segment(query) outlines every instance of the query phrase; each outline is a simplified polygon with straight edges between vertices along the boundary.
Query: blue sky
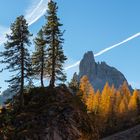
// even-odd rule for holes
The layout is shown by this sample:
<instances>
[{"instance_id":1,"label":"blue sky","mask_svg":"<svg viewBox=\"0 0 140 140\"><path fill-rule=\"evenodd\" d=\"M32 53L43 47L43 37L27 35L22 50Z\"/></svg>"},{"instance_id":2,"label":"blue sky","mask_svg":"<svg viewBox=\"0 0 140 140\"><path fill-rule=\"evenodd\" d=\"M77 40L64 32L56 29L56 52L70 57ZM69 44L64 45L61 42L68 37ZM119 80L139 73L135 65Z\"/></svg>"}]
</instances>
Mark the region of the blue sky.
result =
<instances>
[{"instance_id":1,"label":"blue sky","mask_svg":"<svg viewBox=\"0 0 140 140\"><path fill-rule=\"evenodd\" d=\"M83 54L87 51L91 50L96 53L103 49L120 42L129 37L139 32L140 32L140 7L139 9L140 1L138 0L78 0L55 0L58 2L59 10L59 14L61 21L64 25L63 27L66 31L64 37L65 38L64 51L68 58L67 65L73 64L82 58ZM134 39L97 57L96 56L96 61L105 61L111 66L115 67L123 73L129 82L135 88L140 88L140 66L139 62L140 58L140 36ZM41 0L23 0L25 1L17 0L1 0L0 9L0 42L2 37L1 32L4 32L10 25L14 21L16 17L22 14L28 16L36 7ZM31 32L35 35L44 23L45 21L43 16L35 21L29 28ZM2 86L4 90L8 85L3 81L9 78L9 72L5 72L0 74L1 82L0 86ZM78 70L78 66L67 71L68 77L69 78L72 76L73 72ZM29 49L33 51L33 46ZM1 50L3 49L3 45L1 45ZM46 5L45 1L44 3L45 7ZM39 14L37 12L35 15Z\"/></svg>"}]
</instances>

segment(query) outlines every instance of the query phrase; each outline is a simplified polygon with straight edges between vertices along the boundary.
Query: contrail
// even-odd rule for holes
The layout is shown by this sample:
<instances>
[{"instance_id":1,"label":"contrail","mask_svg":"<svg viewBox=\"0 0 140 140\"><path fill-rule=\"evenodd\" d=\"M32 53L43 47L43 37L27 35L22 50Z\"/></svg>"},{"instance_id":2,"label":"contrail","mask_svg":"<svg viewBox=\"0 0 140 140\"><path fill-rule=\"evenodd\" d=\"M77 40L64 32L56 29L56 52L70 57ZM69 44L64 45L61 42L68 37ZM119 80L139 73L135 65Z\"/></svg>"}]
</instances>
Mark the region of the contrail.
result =
<instances>
[{"instance_id":1,"label":"contrail","mask_svg":"<svg viewBox=\"0 0 140 140\"><path fill-rule=\"evenodd\" d=\"M107 52L112 49L117 47L133 39L140 36L140 32L126 39L121 42L107 48L103 50L102 50L94 55L96 57L101 55L105 53L106 52Z\"/></svg>"},{"instance_id":2,"label":"contrail","mask_svg":"<svg viewBox=\"0 0 140 140\"><path fill-rule=\"evenodd\" d=\"M68 70L79 65L80 63L80 61L78 61L72 65L65 67L65 70Z\"/></svg>"},{"instance_id":3,"label":"contrail","mask_svg":"<svg viewBox=\"0 0 140 140\"><path fill-rule=\"evenodd\" d=\"M122 41L121 42L114 45L108 47L102 50L94 55L96 57L101 55L107 52L112 49L117 47L133 39L140 36L140 32L136 34L135 34L132 36ZM80 61L78 61L72 65L65 67L65 70L68 70L79 65L80 63Z\"/></svg>"},{"instance_id":4,"label":"contrail","mask_svg":"<svg viewBox=\"0 0 140 140\"><path fill-rule=\"evenodd\" d=\"M40 0L40 1L37 6L33 9L31 9L29 10L29 9L26 11L26 13L25 18L26 18L29 25L30 26L41 18L45 13L48 7L48 4L49 0ZM3 28L6 30L3 30L1 25L0 24L1 29L0 27L0 45L2 45L6 40L5 35L10 33L10 28ZM31 12L27 12L28 11L30 11Z\"/></svg>"},{"instance_id":5,"label":"contrail","mask_svg":"<svg viewBox=\"0 0 140 140\"><path fill-rule=\"evenodd\" d=\"M28 13L25 15L25 17L26 19L29 25L29 26L36 22L37 20L38 22L38 18L39 20L41 16L42 17L45 13L48 7L48 0L41 0L38 4L33 10L31 9L32 10L28 10L26 11L31 11L31 13L26 12Z\"/></svg>"}]
</instances>

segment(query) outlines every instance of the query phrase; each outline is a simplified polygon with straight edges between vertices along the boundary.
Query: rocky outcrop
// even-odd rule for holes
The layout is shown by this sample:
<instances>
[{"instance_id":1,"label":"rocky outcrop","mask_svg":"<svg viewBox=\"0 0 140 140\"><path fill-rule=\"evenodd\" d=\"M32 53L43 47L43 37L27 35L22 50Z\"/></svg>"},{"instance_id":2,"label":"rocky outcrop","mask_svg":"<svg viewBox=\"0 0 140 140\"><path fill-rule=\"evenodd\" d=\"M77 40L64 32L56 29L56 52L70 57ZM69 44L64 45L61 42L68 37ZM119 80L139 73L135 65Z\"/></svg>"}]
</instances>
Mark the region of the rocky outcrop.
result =
<instances>
[{"instance_id":1,"label":"rocky outcrop","mask_svg":"<svg viewBox=\"0 0 140 140\"><path fill-rule=\"evenodd\" d=\"M25 105L22 109L18 110L18 104L13 103L15 104L8 108L11 108L9 109L4 110L0 115L0 138L5 137L5 139L12 140L98 140L98 137L97 132L94 126L94 124L90 119L84 108L84 104L80 101L78 97L72 95L69 91L65 86L61 86L54 89L44 88L40 88L32 89L29 94L25 94ZM8 121L4 118L6 118L8 117ZM6 132L4 131L6 128Z\"/></svg>"},{"instance_id":2,"label":"rocky outcrop","mask_svg":"<svg viewBox=\"0 0 140 140\"><path fill-rule=\"evenodd\" d=\"M0 96L0 105L3 105L7 100L12 98L15 94L15 93L8 88L7 90L6 88L5 92L4 90Z\"/></svg>"},{"instance_id":3,"label":"rocky outcrop","mask_svg":"<svg viewBox=\"0 0 140 140\"><path fill-rule=\"evenodd\" d=\"M106 82L108 82L111 87L114 83L115 88L119 88L123 83L124 81L128 82L127 81L123 74L115 68L113 67L111 67L104 62L98 63L95 62L94 56L92 51L88 51L90 52L85 53L83 58L80 63L79 70L79 80L83 75L87 75L89 79L95 90L99 89L102 90ZM131 90L131 87L130 88Z\"/></svg>"}]
</instances>

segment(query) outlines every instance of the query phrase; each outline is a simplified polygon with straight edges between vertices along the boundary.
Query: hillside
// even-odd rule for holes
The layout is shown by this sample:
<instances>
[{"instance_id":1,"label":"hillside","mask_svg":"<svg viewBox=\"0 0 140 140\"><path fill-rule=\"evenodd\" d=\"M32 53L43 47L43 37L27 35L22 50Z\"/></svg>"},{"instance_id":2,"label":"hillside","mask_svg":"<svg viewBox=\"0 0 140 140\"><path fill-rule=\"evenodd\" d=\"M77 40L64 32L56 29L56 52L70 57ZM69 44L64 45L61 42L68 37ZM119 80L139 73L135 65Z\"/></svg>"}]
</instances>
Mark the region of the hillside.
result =
<instances>
[{"instance_id":1,"label":"hillside","mask_svg":"<svg viewBox=\"0 0 140 140\"><path fill-rule=\"evenodd\" d=\"M67 140L92 140L96 139L97 140L98 138L95 128L92 121L91 122L87 114L84 106L81 101L77 97L73 96L65 86L61 86L54 89L53 90L48 88L40 88L32 89L29 93L24 95L25 101L25 106L21 109L18 104L18 99L14 99L14 101L13 105L11 105L7 106L7 109L2 109L2 113L0 115L0 131L1 129L0 138L8 138L8 140L22 140L26 139L31 140Z\"/></svg>"}]
</instances>

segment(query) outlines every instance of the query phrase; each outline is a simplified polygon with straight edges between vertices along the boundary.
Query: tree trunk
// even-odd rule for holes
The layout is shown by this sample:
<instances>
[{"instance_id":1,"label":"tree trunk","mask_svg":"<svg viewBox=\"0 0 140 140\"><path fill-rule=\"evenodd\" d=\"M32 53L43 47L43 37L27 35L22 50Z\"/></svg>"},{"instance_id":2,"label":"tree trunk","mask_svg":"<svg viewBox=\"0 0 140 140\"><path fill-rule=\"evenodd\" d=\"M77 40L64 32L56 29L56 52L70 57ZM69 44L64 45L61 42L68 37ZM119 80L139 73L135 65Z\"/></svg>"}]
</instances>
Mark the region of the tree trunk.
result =
<instances>
[{"instance_id":1,"label":"tree trunk","mask_svg":"<svg viewBox=\"0 0 140 140\"><path fill-rule=\"evenodd\" d=\"M41 87L44 87L43 76L43 70L41 73Z\"/></svg>"},{"instance_id":2,"label":"tree trunk","mask_svg":"<svg viewBox=\"0 0 140 140\"><path fill-rule=\"evenodd\" d=\"M41 73L41 87L44 87L43 77L44 75L44 50L42 46L42 60Z\"/></svg>"},{"instance_id":3,"label":"tree trunk","mask_svg":"<svg viewBox=\"0 0 140 140\"><path fill-rule=\"evenodd\" d=\"M52 55L52 73L50 83L50 87L53 88L54 88L55 84L55 60L56 62L55 58L56 60L55 55L55 37L54 36L55 32L53 29L52 38L52 48L53 46Z\"/></svg>"},{"instance_id":4,"label":"tree trunk","mask_svg":"<svg viewBox=\"0 0 140 140\"><path fill-rule=\"evenodd\" d=\"M24 49L23 44L22 42L21 49L21 87L20 91L21 105L23 108L24 104Z\"/></svg>"}]
</instances>

